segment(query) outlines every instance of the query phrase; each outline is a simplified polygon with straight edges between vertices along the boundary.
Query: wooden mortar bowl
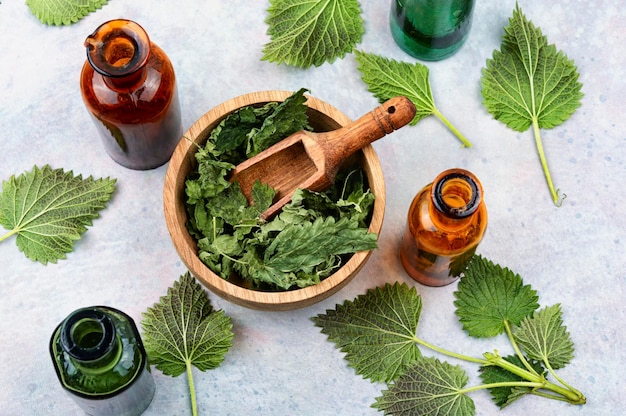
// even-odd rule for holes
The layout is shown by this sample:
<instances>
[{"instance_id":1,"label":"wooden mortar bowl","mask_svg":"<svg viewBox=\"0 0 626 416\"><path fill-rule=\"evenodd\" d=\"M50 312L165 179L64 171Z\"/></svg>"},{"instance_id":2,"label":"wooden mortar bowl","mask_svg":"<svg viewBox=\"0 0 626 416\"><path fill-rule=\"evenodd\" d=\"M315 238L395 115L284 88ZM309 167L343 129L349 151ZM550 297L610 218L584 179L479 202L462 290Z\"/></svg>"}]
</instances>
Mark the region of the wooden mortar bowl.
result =
<instances>
[{"instance_id":1,"label":"wooden mortar bowl","mask_svg":"<svg viewBox=\"0 0 626 416\"><path fill-rule=\"evenodd\" d=\"M233 276L227 281L213 272L198 258L196 241L186 229L187 215L184 203L186 198L184 186L187 176L197 165L194 155L197 148L191 141L203 145L213 128L230 113L244 106L259 105L274 101L282 102L293 93L288 91L261 91L238 96L215 107L206 113L192 125L176 148L172 156L166 173L164 187L164 210L166 223L173 243L182 261L193 275L206 287L218 295L236 304L255 309L276 311L294 309L309 306L334 294L352 280L369 258L371 251L354 253L340 269L316 285L294 290L272 292L247 289L241 277ZM371 190L376 197L369 231L378 234L381 230L385 207L385 188L382 170L374 149L369 145L354 155L350 163L356 163L362 167L366 175ZM347 116L332 106L311 96L307 96L307 101L309 122L316 132L321 132L333 130L352 122Z\"/></svg>"}]
</instances>

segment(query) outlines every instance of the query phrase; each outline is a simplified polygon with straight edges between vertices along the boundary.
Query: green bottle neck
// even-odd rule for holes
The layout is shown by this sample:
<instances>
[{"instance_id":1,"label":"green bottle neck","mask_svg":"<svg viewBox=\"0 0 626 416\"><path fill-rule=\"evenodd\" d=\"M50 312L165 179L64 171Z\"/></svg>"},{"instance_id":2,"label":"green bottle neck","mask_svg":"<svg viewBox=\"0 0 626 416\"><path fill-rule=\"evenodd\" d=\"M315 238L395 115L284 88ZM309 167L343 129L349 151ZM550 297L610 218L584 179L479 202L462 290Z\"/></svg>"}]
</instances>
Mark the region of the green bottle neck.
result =
<instances>
[{"instance_id":1,"label":"green bottle neck","mask_svg":"<svg viewBox=\"0 0 626 416\"><path fill-rule=\"evenodd\" d=\"M61 329L61 344L63 349L69 356L72 361L84 374L93 375L103 374L112 369L120 360L122 353L122 346L111 317L106 314L101 310L95 308L79 310L65 321Z\"/></svg>"}]
</instances>

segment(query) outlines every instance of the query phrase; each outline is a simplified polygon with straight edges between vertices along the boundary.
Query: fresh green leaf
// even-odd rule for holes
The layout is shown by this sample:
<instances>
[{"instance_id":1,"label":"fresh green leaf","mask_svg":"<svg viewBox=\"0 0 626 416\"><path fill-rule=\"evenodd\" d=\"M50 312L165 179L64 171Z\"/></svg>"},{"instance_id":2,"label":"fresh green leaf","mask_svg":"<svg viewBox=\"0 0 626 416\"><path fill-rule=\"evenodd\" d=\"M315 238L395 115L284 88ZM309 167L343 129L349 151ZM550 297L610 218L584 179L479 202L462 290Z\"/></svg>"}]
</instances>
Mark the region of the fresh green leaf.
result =
<instances>
[{"instance_id":1,"label":"fresh green leaf","mask_svg":"<svg viewBox=\"0 0 626 416\"><path fill-rule=\"evenodd\" d=\"M548 43L547 38L525 16L517 4L503 37L501 49L494 51L492 58L487 60L486 67L482 70L481 86L484 105L494 118L504 123L513 130L523 132L533 127L537 149L554 204L559 204L560 197L553 184L544 152L539 129L549 129L559 125L568 119L581 104L582 92L582 84L578 81L579 75L573 62L553 45Z\"/></svg>"},{"instance_id":2,"label":"fresh green leaf","mask_svg":"<svg viewBox=\"0 0 626 416\"><path fill-rule=\"evenodd\" d=\"M179 278L162 298L143 314L142 324L144 343L152 364L166 375L175 377L183 373L192 365L202 371L215 368L221 363L232 344L233 335L231 319L221 310L214 310L211 305L207 293L188 272Z\"/></svg>"},{"instance_id":3,"label":"fresh green leaf","mask_svg":"<svg viewBox=\"0 0 626 416\"><path fill-rule=\"evenodd\" d=\"M366 84L370 92L382 103L396 96L405 96L411 100L416 107L416 115L410 124L415 126L421 119L435 114L436 108L432 94L429 79L429 68L423 64L402 62L357 50L355 53L358 69L361 73L362 79Z\"/></svg>"},{"instance_id":4,"label":"fresh green leaf","mask_svg":"<svg viewBox=\"0 0 626 416\"><path fill-rule=\"evenodd\" d=\"M69 25L76 22L90 13L95 11L108 3L108 0L26 0L26 4L34 15L43 23L49 25Z\"/></svg>"},{"instance_id":5,"label":"fresh green leaf","mask_svg":"<svg viewBox=\"0 0 626 416\"><path fill-rule=\"evenodd\" d=\"M193 414L197 414L192 368L194 366L201 371L213 369L221 364L232 343L234 337L231 319L221 310L214 310L205 291L188 272L169 288L166 296L161 297L159 301L142 314L143 341L150 363L166 375L175 377L187 371Z\"/></svg>"},{"instance_id":6,"label":"fresh green leaf","mask_svg":"<svg viewBox=\"0 0 626 416\"><path fill-rule=\"evenodd\" d=\"M456 313L463 326L470 336L481 337L492 337L504 332L506 323L517 325L526 317L532 314L539 306L537 293L528 285L524 285L521 277L507 268L503 268L477 254L472 259L459 283L455 296Z\"/></svg>"},{"instance_id":7,"label":"fresh green leaf","mask_svg":"<svg viewBox=\"0 0 626 416\"><path fill-rule=\"evenodd\" d=\"M47 165L40 169L36 165L32 170L17 177L13 176L7 181L3 181L0 197L0 224L10 232L0 237L1 241L17 233L16 243L18 247L28 258L45 264L66 258L66 254L72 251L75 243L99 215L99 211L105 208L115 189L116 179L94 179L90 177L83 180L82 175L74 176L73 171L65 172L61 169L52 169Z\"/></svg>"},{"instance_id":8,"label":"fresh green leaf","mask_svg":"<svg viewBox=\"0 0 626 416\"><path fill-rule=\"evenodd\" d=\"M457 309L466 309L456 313L463 318L469 312L472 331L483 337L485 333L496 334L505 330L515 355L504 357L497 351L484 353L482 358L461 354L433 345L415 335L421 309L421 300L415 289L398 283L370 290L353 301L348 301L312 319L341 351L346 353L348 364L365 377L375 381L392 382L372 406L387 414L400 415L446 415L469 416L475 413L473 401L465 395L477 390L488 389L497 405L502 408L528 394L580 405L587 403L585 396L560 378L551 367L550 360L558 367L570 361L573 347L562 325L559 306L532 315L537 306L535 291L523 285L519 276L475 254L461 280L457 298ZM422 358L418 345L448 357L479 365L483 384L467 387L468 378L462 369L434 358ZM478 314L480 302L488 306L481 313L488 315L485 321L477 319L472 314ZM520 322L522 329L518 330L519 338L512 334L511 326ZM554 382L548 380L549 373L558 381ZM521 347L527 350L529 357L524 356ZM474 291L478 296L469 296Z\"/></svg>"},{"instance_id":9,"label":"fresh green leaf","mask_svg":"<svg viewBox=\"0 0 626 416\"><path fill-rule=\"evenodd\" d=\"M270 0L266 22L268 26L267 32L270 37L270 42L263 47L263 60L280 64L283 63L303 68L307 68L311 66L320 66L326 62L332 63L336 58L342 58L348 53L352 52L356 44L360 43L364 32L364 28L359 0Z\"/></svg>"},{"instance_id":10,"label":"fresh green leaf","mask_svg":"<svg viewBox=\"0 0 626 416\"><path fill-rule=\"evenodd\" d=\"M382 103L393 97L400 95L409 98L416 107L417 112L410 124L415 125L423 118L434 115L444 123L457 137L465 147L471 147L471 143L454 127L436 107L430 85L428 67L417 62L411 63L397 61L373 54L360 51L355 51L359 71L370 92Z\"/></svg>"},{"instance_id":11,"label":"fresh green leaf","mask_svg":"<svg viewBox=\"0 0 626 416\"><path fill-rule=\"evenodd\" d=\"M461 368L431 357L425 357L417 360L410 368L389 386L388 390L384 390L382 396L377 398L373 406L386 415L403 416L417 415L424 416L441 416L445 415L466 416L473 416L475 412L474 402L462 390L468 382L468 377Z\"/></svg>"},{"instance_id":12,"label":"fresh green leaf","mask_svg":"<svg viewBox=\"0 0 626 416\"><path fill-rule=\"evenodd\" d=\"M522 132L527 130L536 122L539 128L549 129L558 126L569 118L581 104L582 95L577 70L574 64L562 51L558 51L554 45L548 43L547 38L525 16L518 5L509 21L509 26L505 28L500 51L494 51L493 58L488 60L483 72L481 83L484 102L489 112L512 129Z\"/></svg>"},{"instance_id":13,"label":"fresh green leaf","mask_svg":"<svg viewBox=\"0 0 626 416\"><path fill-rule=\"evenodd\" d=\"M489 388L493 400L496 405L502 408L510 404L514 401L533 391L533 388L524 386L502 385L497 387ZM487 365L480 368L480 377L485 384L520 382L526 381L525 379L500 367L491 365ZM503 357L503 359L521 368L524 366L520 358L515 355ZM532 362L531 364L534 370L539 374L544 374L544 370L538 362Z\"/></svg>"},{"instance_id":14,"label":"fresh green leaf","mask_svg":"<svg viewBox=\"0 0 626 416\"><path fill-rule=\"evenodd\" d=\"M346 359L358 374L373 381L390 381L395 379L407 369L421 354L415 342L415 335L422 307L421 298L414 287L409 288L406 284L387 284L383 287L370 290L364 295L360 295L353 301L347 301L331 310L312 318L314 322L342 352L346 353Z\"/></svg>"},{"instance_id":15,"label":"fresh green leaf","mask_svg":"<svg viewBox=\"0 0 626 416\"><path fill-rule=\"evenodd\" d=\"M524 318L515 334L515 338L518 343L530 358L542 361L552 369L558 369L563 367L573 359L574 355L574 346L566 327L563 325L561 308L559 304L550 307L546 307L536 312L530 317Z\"/></svg>"}]
</instances>

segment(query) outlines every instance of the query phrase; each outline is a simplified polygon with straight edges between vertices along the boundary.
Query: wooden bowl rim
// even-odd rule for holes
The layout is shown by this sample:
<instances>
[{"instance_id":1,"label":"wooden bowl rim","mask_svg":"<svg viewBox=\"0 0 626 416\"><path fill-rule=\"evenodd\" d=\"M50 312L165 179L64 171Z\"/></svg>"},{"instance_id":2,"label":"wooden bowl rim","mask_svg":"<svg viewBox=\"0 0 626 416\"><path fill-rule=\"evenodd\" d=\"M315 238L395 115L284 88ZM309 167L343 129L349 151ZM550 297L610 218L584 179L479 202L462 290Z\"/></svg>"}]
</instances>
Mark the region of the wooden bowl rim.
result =
<instances>
[{"instance_id":1,"label":"wooden bowl rim","mask_svg":"<svg viewBox=\"0 0 626 416\"><path fill-rule=\"evenodd\" d=\"M198 257L196 241L186 230L187 213L183 205L185 179L195 162L195 143L204 144L209 133L220 121L230 113L243 106L284 100L294 92L288 91L271 90L248 93L228 100L214 107L198 119L184 135L172 155L165 177L163 199L166 224L173 243L182 261L193 275L206 287L220 296L236 304L254 309L275 310L288 310L309 306L334 294L352 280L371 255L371 251L357 252L341 267L334 273L316 285L287 291L267 292L248 289L232 283L211 271ZM372 191L376 197L369 231L379 234L382 227L386 200L384 180L381 165L372 146L368 145L362 150L365 170ZM342 112L325 102L307 94L307 106L343 126L353 121Z\"/></svg>"}]
</instances>

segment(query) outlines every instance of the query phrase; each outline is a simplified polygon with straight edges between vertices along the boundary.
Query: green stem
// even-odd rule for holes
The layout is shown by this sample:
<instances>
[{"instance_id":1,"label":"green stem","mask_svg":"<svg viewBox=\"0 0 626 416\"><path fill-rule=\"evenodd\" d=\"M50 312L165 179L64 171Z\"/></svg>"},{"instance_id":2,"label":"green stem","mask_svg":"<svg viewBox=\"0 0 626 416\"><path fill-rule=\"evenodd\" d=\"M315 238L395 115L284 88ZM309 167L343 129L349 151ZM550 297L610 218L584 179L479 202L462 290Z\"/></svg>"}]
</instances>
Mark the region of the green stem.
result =
<instances>
[{"instance_id":1,"label":"green stem","mask_svg":"<svg viewBox=\"0 0 626 416\"><path fill-rule=\"evenodd\" d=\"M188 380L190 394L191 400L192 414L193 416L197 416L199 414L198 413L195 390L192 371L192 366L190 361L186 361L186 369Z\"/></svg>"},{"instance_id":2,"label":"green stem","mask_svg":"<svg viewBox=\"0 0 626 416\"><path fill-rule=\"evenodd\" d=\"M527 387L535 389L543 388L543 383L537 382L532 382L516 381L514 382L501 382L485 384L470 387L462 389L454 393L457 394L464 394L479 390L496 388L505 387ZM562 400L562 398L556 396L548 395L552 398ZM545 396L547 395L541 394Z\"/></svg>"},{"instance_id":3,"label":"green stem","mask_svg":"<svg viewBox=\"0 0 626 416\"><path fill-rule=\"evenodd\" d=\"M573 404L583 404L586 402L586 398L578 391L574 389L569 389L546 380L545 377L537 375L514 364L509 362L501 357L497 354L489 353L485 353L485 357L491 365L494 365L504 369L524 379L534 383L538 383L542 384L542 388L553 392L565 397L567 401Z\"/></svg>"},{"instance_id":4,"label":"green stem","mask_svg":"<svg viewBox=\"0 0 626 416\"><path fill-rule=\"evenodd\" d=\"M497 366L527 381L496 383L473 387L463 391L469 391L486 388L509 386L524 386L548 390L559 395L560 397L550 394L534 392L537 394L550 398L568 401L573 404L583 404L587 401L583 394L575 389L569 387L559 379L567 388L551 382L541 375L537 374L532 367L528 369L522 368L504 359L497 353L484 353L485 359L478 358L456 353L436 346L416 337L412 337L414 342L432 350L447 356L461 360L476 363L485 366ZM518 347L516 350L521 355ZM512 344L517 347L516 343Z\"/></svg>"},{"instance_id":5,"label":"green stem","mask_svg":"<svg viewBox=\"0 0 626 416\"><path fill-rule=\"evenodd\" d=\"M199 149L201 149L201 146L196 142L194 140L183 135L182 138L186 140L191 144L196 146Z\"/></svg>"},{"instance_id":6,"label":"green stem","mask_svg":"<svg viewBox=\"0 0 626 416\"><path fill-rule=\"evenodd\" d=\"M472 147L472 143L467 139L465 137L452 123L448 121L446 117L437 109L433 108L432 110L434 115L438 118L448 127L462 143L463 147Z\"/></svg>"},{"instance_id":7,"label":"green stem","mask_svg":"<svg viewBox=\"0 0 626 416\"><path fill-rule=\"evenodd\" d=\"M555 379L568 389L573 392L578 396L582 403L586 402L586 399L582 393L567 383L556 373L548 362L544 360L544 363L549 372L552 374Z\"/></svg>"},{"instance_id":8,"label":"green stem","mask_svg":"<svg viewBox=\"0 0 626 416\"><path fill-rule=\"evenodd\" d=\"M496 353L485 353L484 355L490 365L494 365L499 367L512 373L522 378L531 382L546 383L545 378L537 374L533 370L532 372L518 366L506 360L499 355L496 350Z\"/></svg>"},{"instance_id":9,"label":"green stem","mask_svg":"<svg viewBox=\"0 0 626 416\"><path fill-rule=\"evenodd\" d=\"M0 242L12 236L13 235L18 233L20 231L16 228L1 236L0 237Z\"/></svg>"},{"instance_id":10,"label":"green stem","mask_svg":"<svg viewBox=\"0 0 626 416\"><path fill-rule=\"evenodd\" d=\"M535 140L536 146L539 156L540 160L543 170L545 178L549 188L553 202L558 207L562 205L562 200L559 196L559 190L555 189L548 166L543 147L539 127L537 118L533 118L533 129Z\"/></svg>"},{"instance_id":11,"label":"green stem","mask_svg":"<svg viewBox=\"0 0 626 416\"><path fill-rule=\"evenodd\" d=\"M488 365L491 363L484 359L468 356L460 354L447 350L441 348L436 346L414 336L413 341L432 350L447 356L455 358L461 360L475 363L483 365Z\"/></svg>"},{"instance_id":12,"label":"green stem","mask_svg":"<svg viewBox=\"0 0 626 416\"><path fill-rule=\"evenodd\" d=\"M523 364L526 369L532 373L538 376L539 375L535 370L528 362L519 347L513 336L512 331L510 324L508 320L504 320L504 327L510 342L516 354Z\"/></svg>"},{"instance_id":13,"label":"green stem","mask_svg":"<svg viewBox=\"0 0 626 416\"><path fill-rule=\"evenodd\" d=\"M527 387L532 389L528 393L548 399L557 400L559 401L570 402L568 398L539 390L545 387L544 383L530 382L519 381L517 382L502 382L479 385L459 390L453 393L459 395L469 393L480 390L504 387Z\"/></svg>"}]
</instances>

